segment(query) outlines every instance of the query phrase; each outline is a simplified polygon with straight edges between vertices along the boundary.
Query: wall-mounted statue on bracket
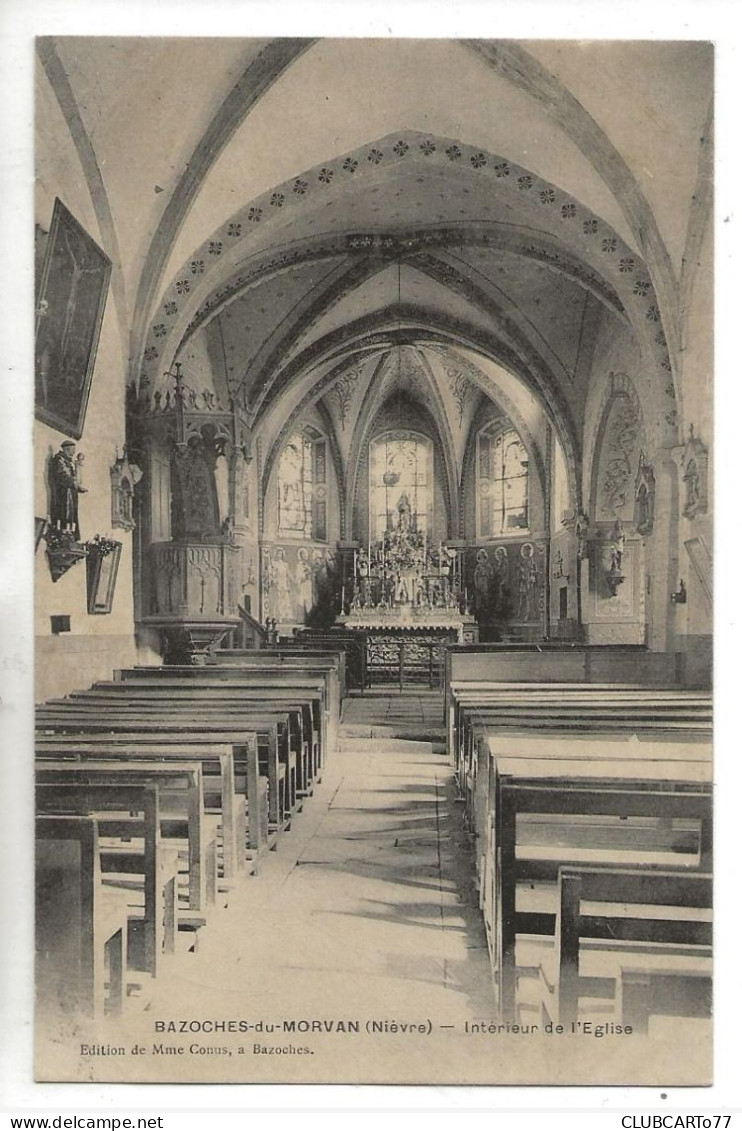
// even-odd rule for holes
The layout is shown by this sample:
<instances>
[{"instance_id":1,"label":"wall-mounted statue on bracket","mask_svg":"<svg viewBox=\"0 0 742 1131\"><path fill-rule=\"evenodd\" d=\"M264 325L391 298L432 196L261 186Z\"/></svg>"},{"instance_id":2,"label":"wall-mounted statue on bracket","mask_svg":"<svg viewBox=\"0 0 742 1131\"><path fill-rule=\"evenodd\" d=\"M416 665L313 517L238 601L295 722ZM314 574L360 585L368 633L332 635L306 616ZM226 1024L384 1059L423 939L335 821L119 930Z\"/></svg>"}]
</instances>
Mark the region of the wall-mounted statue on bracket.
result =
<instances>
[{"instance_id":1,"label":"wall-mounted statue on bracket","mask_svg":"<svg viewBox=\"0 0 742 1131\"><path fill-rule=\"evenodd\" d=\"M655 478L652 464L648 461L644 452L642 451L639 458L639 465L635 488L635 522L637 532L643 535L648 535L653 531L655 499Z\"/></svg>"},{"instance_id":2,"label":"wall-mounted statue on bracket","mask_svg":"<svg viewBox=\"0 0 742 1131\"><path fill-rule=\"evenodd\" d=\"M691 423L689 431L689 438L684 450L682 461L683 472L682 477L685 489L685 501L683 509L684 516L693 519L697 514L706 512L708 501L708 449L698 436L694 436L694 427Z\"/></svg>"},{"instance_id":3,"label":"wall-mounted statue on bracket","mask_svg":"<svg viewBox=\"0 0 742 1131\"><path fill-rule=\"evenodd\" d=\"M623 525L620 518L616 518L611 534L611 569L621 571L622 565L622 561L625 548L625 535Z\"/></svg>"},{"instance_id":4,"label":"wall-mounted statue on bracket","mask_svg":"<svg viewBox=\"0 0 742 1131\"><path fill-rule=\"evenodd\" d=\"M74 441L69 440L62 442L61 449L51 458L49 469L50 505L49 509L50 527L54 530L71 534L75 541L80 541L80 534L78 512L78 495L88 491L81 483L81 473L84 456L81 452L75 455L76 445Z\"/></svg>"}]
</instances>

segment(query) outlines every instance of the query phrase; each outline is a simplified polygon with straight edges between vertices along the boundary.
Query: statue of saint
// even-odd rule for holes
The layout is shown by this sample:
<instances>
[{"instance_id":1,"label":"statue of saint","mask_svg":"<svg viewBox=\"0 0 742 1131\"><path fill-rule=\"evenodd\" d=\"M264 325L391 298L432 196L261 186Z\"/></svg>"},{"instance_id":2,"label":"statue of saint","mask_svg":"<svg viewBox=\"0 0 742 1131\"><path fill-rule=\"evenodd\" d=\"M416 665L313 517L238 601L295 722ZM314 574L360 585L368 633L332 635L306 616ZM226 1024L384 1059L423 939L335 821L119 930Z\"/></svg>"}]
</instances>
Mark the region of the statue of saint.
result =
<instances>
[{"instance_id":1,"label":"statue of saint","mask_svg":"<svg viewBox=\"0 0 742 1131\"><path fill-rule=\"evenodd\" d=\"M617 571L621 570L622 561L625 545L625 537L623 525L620 518L616 518L611 534L612 547L611 548L611 568Z\"/></svg>"},{"instance_id":2,"label":"statue of saint","mask_svg":"<svg viewBox=\"0 0 742 1131\"><path fill-rule=\"evenodd\" d=\"M60 451L51 459L49 471L50 495L50 526L56 530L71 533L77 542L80 538L78 514L78 495L88 490L80 484L80 469L85 457L80 453L75 457L76 445L72 440L62 442Z\"/></svg>"},{"instance_id":3,"label":"statue of saint","mask_svg":"<svg viewBox=\"0 0 742 1131\"><path fill-rule=\"evenodd\" d=\"M396 507L398 514L396 530L403 534L409 533L411 529L411 521L412 517L410 503L405 492L400 498Z\"/></svg>"}]
</instances>

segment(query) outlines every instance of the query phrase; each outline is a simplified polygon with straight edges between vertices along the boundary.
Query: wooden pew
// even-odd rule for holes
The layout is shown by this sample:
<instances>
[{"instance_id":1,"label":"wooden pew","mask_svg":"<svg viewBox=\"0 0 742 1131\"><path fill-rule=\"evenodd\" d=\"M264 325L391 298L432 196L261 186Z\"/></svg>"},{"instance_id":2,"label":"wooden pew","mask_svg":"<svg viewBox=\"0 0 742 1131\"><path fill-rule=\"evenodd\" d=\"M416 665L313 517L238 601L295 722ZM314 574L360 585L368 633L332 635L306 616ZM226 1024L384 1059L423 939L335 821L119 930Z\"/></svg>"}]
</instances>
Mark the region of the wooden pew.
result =
<instances>
[{"instance_id":1,"label":"wooden pew","mask_svg":"<svg viewBox=\"0 0 742 1131\"><path fill-rule=\"evenodd\" d=\"M449 737L449 748L453 751L456 745L455 735L465 717L493 709L522 709L522 713L527 716L531 708L539 704L547 704L557 707L571 705L614 707L618 710L627 705L640 705L697 710L699 719L710 719L711 699L708 693L686 691L676 688L648 688L643 686L606 684L594 685L576 684L502 683L494 684L470 681L454 683L449 689L448 725Z\"/></svg>"},{"instance_id":2,"label":"wooden pew","mask_svg":"<svg viewBox=\"0 0 742 1131\"><path fill-rule=\"evenodd\" d=\"M194 718L214 720L226 717L231 728L238 720L253 723L271 752L263 757L286 763L289 788L287 808L293 810L299 797L308 796L312 790L318 754L318 737L306 702L293 702L287 697L276 698L259 706L246 699L241 690L227 687L207 688L192 685L185 688L136 687L116 693L96 689L44 704L37 711L38 721L65 714L95 717L104 711L104 717L117 719L124 713L136 714L137 718L146 718L168 708L177 719ZM277 726L273 740L273 723Z\"/></svg>"},{"instance_id":3,"label":"wooden pew","mask_svg":"<svg viewBox=\"0 0 742 1131\"><path fill-rule=\"evenodd\" d=\"M275 649L216 651L212 654L215 666L226 666L259 671L288 671L312 675L323 674L327 681L328 691L327 704L331 727L330 739L333 750L337 737L337 726L339 722L343 700L346 694L346 673L345 654L343 650L312 649L293 645L282 645Z\"/></svg>"},{"instance_id":4,"label":"wooden pew","mask_svg":"<svg viewBox=\"0 0 742 1131\"><path fill-rule=\"evenodd\" d=\"M591 857L591 823L596 823L592 855L602 852L605 863L630 850L620 838L632 839L631 824L644 823L649 839L637 844L635 861L640 864L651 850L657 865L684 864L697 870L708 868L711 855L710 747L706 744L643 743L612 736L563 735L557 739L540 734L484 736L488 762L480 751L479 794L477 800L477 850L483 906L505 1019L514 1015L516 979L515 945L517 933L548 934L554 930L554 916L516 914L517 886L555 884L561 863L589 864ZM561 842L529 853L525 846L535 815L562 820ZM556 741L550 757L545 751Z\"/></svg>"},{"instance_id":5,"label":"wooden pew","mask_svg":"<svg viewBox=\"0 0 742 1131\"><path fill-rule=\"evenodd\" d=\"M483 727L496 731L533 729L554 731L565 730L586 732L653 729L680 735L684 732L709 733L711 724L711 706L708 697L643 689L615 691L604 689L587 692L565 687L557 695L547 690L534 690L524 696L519 692L494 690L457 694L449 723L449 746L457 779L463 791L465 777L470 770L473 753L473 731Z\"/></svg>"},{"instance_id":6,"label":"wooden pew","mask_svg":"<svg viewBox=\"0 0 742 1131\"><path fill-rule=\"evenodd\" d=\"M241 687L259 702L273 703L281 698L304 699L310 704L320 742L320 768L333 746L339 721L338 711L330 708L328 685L324 675L308 675L288 672L282 669L252 671L247 669L229 665L213 665L205 668L192 667L135 668L118 671L116 681L95 684L96 690L111 689L119 682L153 685L157 682L169 687L188 686L198 682L199 686L216 688L222 682Z\"/></svg>"},{"instance_id":7,"label":"wooden pew","mask_svg":"<svg viewBox=\"0 0 742 1131\"><path fill-rule=\"evenodd\" d=\"M95 816L98 824L98 843L101 875L109 875L109 884L113 874L141 876L142 907L131 910L128 926L128 952L130 964L156 977L163 953L173 953L175 938L175 890L177 875L177 864L172 853L166 851L160 838L158 786L151 784L79 784L36 785L36 812L43 816ZM104 846L101 842L105 836L135 840L135 845ZM141 949L134 944L141 939Z\"/></svg>"},{"instance_id":8,"label":"wooden pew","mask_svg":"<svg viewBox=\"0 0 742 1131\"><path fill-rule=\"evenodd\" d=\"M119 682L100 682L88 691L74 693L63 700L55 700L41 707L52 707L86 700L93 696L114 704L120 697L129 702L139 701L157 690L163 691L167 688L173 699L186 700L207 691L215 699L241 696L245 701L274 710L284 709L303 712L305 718L296 722L296 733L304 731L304 738L308 744L308 753L312 760L311 780L319 780L321 767L327 755L327 738L328 718L322 702L323 685L315 680L300 680L297 686L297 680L280 674L273 684L231 668L187 669L146 669L153 677ZM190 673L173 676L173 672Z\"/></svg>"},{"instance_id":9,"label":"wooden pew","mask_svg":"<svg viewBox=\"0 0 742 1131\"><path fill-rule=\"evenodd\" d=\"M487 724L492 730L536 728L544 730L572 729L585 731L641 729L647 725L657 729L663 723L667 732L687 730L701 732L710 730L710 715L703 704L669 702L645 697L639 692L634 701L601 695L602 703L572 699L569 692L565 692L559 707L536 700L521 706L504 706L481 699L464 700L459 703L449 739L453 764L459 781L466 772L472 752L472 728Z\"/></svg>"},{"instance_id":10,"label":"wooden pew","mask_svg":"<svg viewBox=\"0 0 742 1131\"><path fill-rule=\"evenodd\" d=\"M273 804L278 806L276 825L291 814L298 792L309 792L327 754L327 696L337 664L322 658L322 679L305 677L305 667L265 674L262 670L244 680L235 668L228 677L192 682L192 669L175 687L157 682L156 691L137 683L136 690L143 700L131 704L132 685L113 684L121 699L83 692L58 703L43 705L38 710L39 805L53 810L87 807L93 798L98 806L90 820L106 833L145 832L146 821L128 815L140 810L118 809L120 803L134 804L135 788L154 786L155 810L165 788L173 789L183 768L192 775L191 785L218 752L218 771L203 777L219 782L217 804L225 831L225 872L235 872L235 844L257 848L267 840L267 819L261 820L261 782L273 777ZM159 951L172 949L172 933L153 940L150 935L157 927L174 932L175 868L171 883L172 907L151 918L152 886L147 860L152 843L159 859L163 854L162 839L151 841L152 828L144 839L145 851L104 851L98 842L98 868L143 869L145 893L145 966L155 974ZM187 836L189 863L189 912L201 910L204 864L194 811L184 799L182 813L176 806L169 813L159 809L155 827ZM251 830L246 837L243 798L235 799L235 770L244 774ZM261 777L257 743L258 733L270 751L262 750L266 773ZM242 802L242 835L235 831L238 802ZM256 757L243 757L251 745Z\"/></svg>"},{"instance_id":11,"label":"wooden pew","mask_svg":"<svg viewBox=\"0 0 742 1131\"><path fill-rule=\"evenodd\" d=\"M173 711L172 700L154 702L151 710L124 704L118 711L98 705L41 708L37 710L37 733L70 734L110 734L149 735L159 739L165 734L178 736L183 743L197 741L196 735L212 743L227 743L237 747L236 756L252 741L257 741L259 763L264 769L269 782L269 820L275 830L283 829L290 820L296 780L295 754L289 749L287 734L282 731L279 740L279 727L287 725L285 714L260 712L226 706L216 711Z\"/></svg>"},{"instance_id":12,"label":"wooden pew","mask_svg":"<svg viewBox=\"0 0 742 1131\"><path fill-rule=\"evenodd\" d=\"M146 741L173 744L178 748L202 744L209 746L225 745L232 749L236 766L246 767L247 817L253 835L254 830L251 812L260 820L261 802L257 777L251 775L252 760L248 755L254 743L257 750L258 766L268 781L269 803L269 823L273 833L280 831L288 821L291 811L287 808L286 765L279 763L279 749L276 720L269 722L264 719L261 727L265 743L259 742L258 726L236 719L230 725L228 720L178 715L176 722L171 708L156 713L151 711L145 718L125 711L116 719L109 712L102 717L97 711L90 714L61 713L41 714L37 720L37 739L52 736L86 736L102 743L104 736L115 738L118 744L138 744Z\"/></svg>"},{"instance_id":13,"label":"wooden pew","mask_svg":"<svg viewBox=\"0 0 742 1131\"><path fill-rule=\"evenodd\" d=\"M349 630L335 627L325 630L305 628L294 630L294 639L288 647L301 650L305 648L315 651L328 651L334 654L340 649L343 655L344 671L344 684L348 689L363 691L366 685L366 654L367 634L358 630ZM288 646L281 643L280 648Z\"/></svg>"},{"instance_id":14,"label":"wooden pew","mask_svg":"<svg viewBox=\"0 0 742 1131\"><path fill-rule=\"evenodd\" d=\"M546 1011L550 1019L566 1026L577 1021L581 996L596 992L595 983L620 982L620 961L637 961L629 943L648 944L643 962L659 961L659 970L670 965L675 951L678 960L688 957L711 960L711 921L693 912L710 911L712 904L712 877L707 873L628 868L580 868L564 866L559 869L555 956L556 962L555 994L547 996ZM590 957L598 959L592 975L583 973ZM677 912L671 918L657 910L671 908ZM630 1005L636 1014L636 996L635 992ZM598 997L605 993L604 985L598 984ZM666 970L658 986L667 984ZM600 946L591 952L588 948L599 941ZM675 1001L680 996L675 982ZM651 988L651 974L645 969ZM665 1009L671 1003L666 996ZM646 1007L651 1010L651 997Z\"/></svg>"},{"instance_id":15,"label":"wooden pew","mask_svg":"<svg viewBox=\"0 0 742 1131\"><path fill-rule=\"evenodd\" d=\"M216 889L216 830L207 835L201 767L198 763L173 762L169 765L142 761L135 764L88 760L84 764L63 760L49 760L37 763L35 774L37 785L88 785L153 784L159 787L160 833L163 839L172 838L186 841L188 872L187 905L190 912L205 912L207 904L214 902Z\"/></svg>"},{"instance_id":16,"label":"wooden pew","mask_svg":"<svg viewBox=\"0 0 742 1131\"><path fill-rule=\"evenodd\" d=\"M623 1025L630 1025L636 1034L648 1034L651 1017L658 1016L707 1019L711 1017L712 1003L711 958L706 963L707 969L680 970L676 968L650 969L644 966L622 966L618 989L618 1015Z\"/></svg>"},{"instance_id":17,"label":"wooden pew","mask_svg":"<svg viewBox=\"0 0 742 1131\"><path fill-rule=\"evenodd\" d=\"M60 816L39 816L36 820L36 853L35 980L37 1013L56 1017L69 1016L96 1017L121 1014L124 1002L129 908L126 894L106 886L102 882L97 824L93 817Z\"/></svg>"},{"instance_id":18,"label":"wooden pew","mask_svg":"<svg viewBox=\"0 0 742 1131\"><path fill-rule=\"evenodd\" d=\"M203 772L205 809L221 820L222 842L222 866L224 883L228 886L245 866L245 846L257 853L267 845L267 786L261 787L258 771L257 745L254 739L238 744L221 744L210 734L189 735L184 732L164 732L147 728L134 734L122 732L112 735L86 732L66 734L36 734L36 761L66 759L76 763L94 760L117 766L154 760L167 764L193 761L200 765ZM235 757L240 765L240 777L235 770Z\"/></svg>"},{"instance_id":19,"label":"wooden pew","mask_svg":"<svg viewBox=\"0 0 742 1131\"><path fill-rule=\"evenodd\" d=\"M641 707L636 711L624 704L620 717L610 711L596 713L578 704L560 713L558 718L543 715L536 709L518 722L496 711L480 709L465 717L462 728L463 739L457 756L455 773L460 795L465 803L466 818L471 828L473 822L478 774L478 743L492 735L507 735L519 742L518 735L548 735L557 743L563 735L576 739L582 736L589 740L606 736L641 736L644 741L650 738L677 745L708 741L710 733L708 724L692 717L678 716L671 709L655 718L652 708ZM562 746L562 752L565 756L569 750Z\"/></svg>"},{"instance_id":20,"label":"wooden pew","mask_svg":"<svg viewBox=\"0 0 742 1131\"><path fill-rule=\"evenodd\" d=\"M637 780L642 778L673 781L690 777L705 786L710 782L711 746L706 737L689 734L674 737L669 744L662 733L649 729L635 733L605 732L598 734L565 731L545 734L539 731L493 733L486 726L475 728L473 786L470 824L480 855L487 841L489 824L497 802L498 770L506 759L509 765L515 759L520 767L531 761L540 776L579 780L591 767L596 777L617 776Z\"/></svg>"}]
</instances>

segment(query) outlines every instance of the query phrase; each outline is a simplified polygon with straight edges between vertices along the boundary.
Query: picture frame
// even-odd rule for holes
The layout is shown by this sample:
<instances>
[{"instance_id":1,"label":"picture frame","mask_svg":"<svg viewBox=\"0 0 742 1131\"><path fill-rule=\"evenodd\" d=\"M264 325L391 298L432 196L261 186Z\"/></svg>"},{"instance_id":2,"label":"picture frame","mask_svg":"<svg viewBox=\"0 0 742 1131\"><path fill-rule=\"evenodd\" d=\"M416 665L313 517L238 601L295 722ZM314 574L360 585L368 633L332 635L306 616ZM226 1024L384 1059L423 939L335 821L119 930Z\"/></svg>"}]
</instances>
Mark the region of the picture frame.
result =
<instances>
[{"instance_id":1,"label":"picture frame","mask_svg":"<svg viewBox=\"0 0 742 1131\"><path fill-rule=\"evenodd\" d=\"M46 518L37 516L34 519L35 543L35 552L37 551L40 543L47 529L48 524Z\"/></svg>"},{"instance_id":2,"label":"picture frame","mask_svg":"<svg viewBox=\"0 0 742 1131\"><path fill-rule=\"evenodd\" d=\"M112 268L111 261L60 200L56 197L40 283L36 319L35 388L37 419L76 439L81 439Z\"/></svg>"},{"instance_id":3,"label":"picture frame","mask_svg":"<svg viewBox=\"0 0 742 1131\"><path fill-rule=\"evenodd\" d=\"M87 576L87 602L89 615L108 615L112 610L117 576L123 543L101 538L89 542L86 562Z\"/></svg>"}]
</instances>

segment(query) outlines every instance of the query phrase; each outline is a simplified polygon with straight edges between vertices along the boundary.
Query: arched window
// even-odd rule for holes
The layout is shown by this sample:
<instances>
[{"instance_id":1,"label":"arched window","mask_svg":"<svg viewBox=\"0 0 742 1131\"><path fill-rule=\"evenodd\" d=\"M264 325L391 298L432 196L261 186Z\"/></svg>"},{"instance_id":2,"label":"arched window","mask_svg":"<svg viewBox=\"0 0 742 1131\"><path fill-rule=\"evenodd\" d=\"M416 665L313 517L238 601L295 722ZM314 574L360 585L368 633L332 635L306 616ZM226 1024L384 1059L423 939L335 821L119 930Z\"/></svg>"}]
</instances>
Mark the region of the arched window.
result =
<instances>
[{"instance_id":1,"label":"arched window","mask_svg":"<svg viewBox=\"0 0 742 1131\"><path fill-rule=\"evenodd\" d=\"M396 430L381 434L371 441L369 453L369 494L370 534L374 541L380 540L386 530L403 530L429 532L432 515L433 493L433 453L432 440L422 435L407 431Z\"/></svg>"},{"instance_id":2,"label":"arched window","mask_svg":"<svg viewBox=\"0 0 742 1131\"><path fill-rule=\"evenodd\" d=\"M516 431L511 429L503 432L498 422L482 430L477 437L477 467L478 537L491 538L528 529L528 458L526 450Z\"/></svg>"},{"instance_id":3,"label":"arched window","mask_svg":"<svg viewBox=\"0 0 742 1131\"><path fill-rule=\"evenodd\" d=\"M278 536L310 539L322 541L327 539L326 466L326 441L313 428L307 427L291 435L280 457L278 472Z\"/></svg>"}]
</instances>

